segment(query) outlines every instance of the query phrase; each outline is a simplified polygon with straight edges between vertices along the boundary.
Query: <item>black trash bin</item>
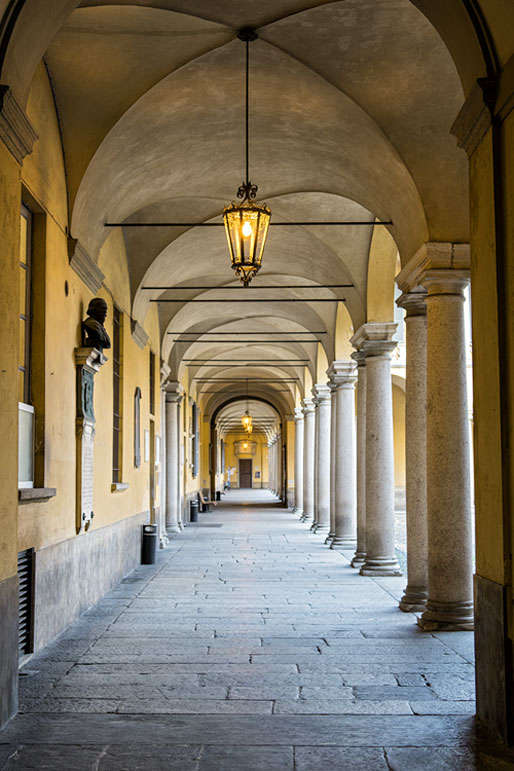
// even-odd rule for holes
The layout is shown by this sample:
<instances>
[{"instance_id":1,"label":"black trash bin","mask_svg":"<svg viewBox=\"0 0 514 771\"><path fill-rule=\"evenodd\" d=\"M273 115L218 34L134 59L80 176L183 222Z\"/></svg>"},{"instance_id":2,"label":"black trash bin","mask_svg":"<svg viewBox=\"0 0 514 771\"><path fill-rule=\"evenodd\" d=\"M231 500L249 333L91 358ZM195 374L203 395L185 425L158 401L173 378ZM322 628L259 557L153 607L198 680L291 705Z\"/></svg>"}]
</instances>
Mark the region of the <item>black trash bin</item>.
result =
<instances>
[{"instance_id":1,"label":"black trash bin","mask_svg":"<svg viewBox=\"0 0 514 771\"><path fill-rule=\"evenodd\" d=\"M142 564L155 564L156 560L157 544L157 524L147 524L142 526L142 555L141 560Z\"/></svg>"},{"instance_id":2,"label":"black trash bin","mask_svg":"<svg viewBox=\"0 0 514 771\"><path fill-rule=\"evenodd\" d=\"M221 501L221 491L216 491L216 501Z\"/></svg>"},{"instance_id":3,"label":"black trash bin","mask_svg":"<svg viewBox=\"0 0 514 771\"><path fill-rule=\"evenodd\" d=\"M193 522L197 522L198 518L198 514L199 506L198 501L197 499L194 499L190 500L190 521Z\"/></svg>"}]
</instances>

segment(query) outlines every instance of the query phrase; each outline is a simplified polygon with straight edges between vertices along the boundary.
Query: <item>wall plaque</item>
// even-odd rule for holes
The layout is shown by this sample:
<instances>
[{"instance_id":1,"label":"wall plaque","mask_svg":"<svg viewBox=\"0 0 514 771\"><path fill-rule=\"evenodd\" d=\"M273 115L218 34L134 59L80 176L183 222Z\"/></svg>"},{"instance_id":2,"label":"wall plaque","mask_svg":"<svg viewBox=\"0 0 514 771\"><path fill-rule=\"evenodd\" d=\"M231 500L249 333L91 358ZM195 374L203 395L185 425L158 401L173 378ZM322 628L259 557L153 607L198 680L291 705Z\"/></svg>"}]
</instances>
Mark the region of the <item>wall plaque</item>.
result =
<instances>
[{"instance_id":1,"label":"wall plaque","mask_svg":"<svg viewBox=\"0 0 514 771\"><path fill-rule=\"evenodd\" d=\"M93 502L95 417L94 412L94 376L107 359L100 350L93 348L75 348L77 394L76 435L76 528L77 534L87 531L91 526L94 515Z\"/></svg>"}]
</instances>

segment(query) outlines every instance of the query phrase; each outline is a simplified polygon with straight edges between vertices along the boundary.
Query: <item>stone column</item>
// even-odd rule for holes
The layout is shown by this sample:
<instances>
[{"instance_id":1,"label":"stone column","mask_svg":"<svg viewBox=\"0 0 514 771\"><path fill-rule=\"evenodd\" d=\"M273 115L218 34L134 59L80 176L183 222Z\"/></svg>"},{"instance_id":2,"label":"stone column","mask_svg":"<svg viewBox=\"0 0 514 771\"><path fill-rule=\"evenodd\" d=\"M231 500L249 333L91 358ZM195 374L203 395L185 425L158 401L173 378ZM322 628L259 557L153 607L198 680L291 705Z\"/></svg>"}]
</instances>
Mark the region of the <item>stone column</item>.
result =
<instances>
[{"instance_id":1,"label":"stone column","mask_svg":"<svg viewBox=\"0 0 514 771\"><path fill-rule=\"evenodd\" d=\"M183 388L177 381L167 382L165 387L166 395L166 529L168 533L180 533L180 512L181 508L180 493L180 473L181 469L180 458L180 407L183 397Z\"/></svg>"},{"instance_id":2,"label":"stone column","mask_svg":"<svg viewBox=\"0 0 514 771\"><path fill-rule=\"evenodd\" d=\"M424 611L428 595L428 564L426 448L426 379L427 375L426 364L427 329L426 316L425 291L415 291L402 294L396 304L406 310L405 326L406 330L406 408L405 417L406 491L407 565L407 586L398 606L405 612L417 612Z\"/></svg>"},{"instance_id":3,"label":"stone column","mask_svg":"<svg viewBox=\"0 0 514 771\"><path fill-rule=\"evenodd\" d=\"M421 280L427 291L427 479L429 588L426 608L419 622L423 629L469 630L473 628L472 551L470 498L469 435L466 380L466 360L463 303L463 291L468 281L467 270L444 269L424 270Z\"/></svg>"},{"instance_id":4,"label":"stone column","mask_svg":"<svg viewBox=\"0 0 514 771\"><path fill-rule=\"evenodd\" d=\"M357 422L356 426L357 440L357 543L355 555L350 566L359 569L364 565L366 551L366 374L366 358L363 352L357 351L350 356L357 364Z\"/></svg>"},{"instance_id":5,"label":"stone column","mask_svg":"<svg viewBox=\"0 0 514 771\"><path fill-rule=\"evenodd\" d=\"M402 574L395 554L394 513L394 459L391 366L391 353L397 345L392 339L398 325L391 323L371 322L364 324L352 338L352 343L366 354L367 374L366 403L366 555L365 562L360 571L362 575L396 576Z\"/></svg>"},{"instance_id":6,"label":"stone column","mask_svg":"<svg viewBox=\"0 0 514 771\"><path fill-rule=\"evenodd\" d=\"M330 523L328 535L325 540L325 544L330 546L335 535L335 477L336 455L335 450L336 444L337 422L337 412L334 408L334 389L333 384L329 381L329 386L332 392L330 438Z\"/></svg>"},{"instance_id":7,"label":"stone column","mask_svg":"<svg viewBox=\"0 0 514 771\"><path fill-rule=\"evenodd\" d=\"M355 382L357 378L357 367L354 362L334 361L328 370L332 391L332 413L335 417L335 445L334 449L335 461L333 468L334 476L334 499L335 533L331 545L331 549L356 549L357 490L356 469L355 412Z\"/></svg>"},{"instance_id":8,"label":"stone column","mask_svg":"<svg viewBox=\"0 0 514 771\"><path fill-rule=\"evenodd\" d=\"M303 513L303 456L304 434L304 417L302 408L295 408L294 412L295 420L295 495L293 512L301 516Z\"/></svg>"},{"instance_id":9,"label":"stone column","mask_svg":"<svg viewBox=\"0 0 514 771\"><path fill-rule=\"evenodd\" d=\"M315 447L316 451L315 462L315 510L316 518L312 528L315 532L328 533L330 522L330 474L331 460L330 455L331 433L331 388L325 384L317 384L312 390L316 407L316 419L315 423L316 437Z\"/></svg>"},{"instance_id":10,"label":"stone column","mask_svg":"<svg viewBox=\"0 0 514 771\"><path fill-rule=\"evenodd\" d=\"M303 468L303 514L301 518L303 522L312 523L314 516L314 457L315 429L314 404L312 399L307 398L302 401L304 420L304 445Z\"/></svg>"}]
</instances>

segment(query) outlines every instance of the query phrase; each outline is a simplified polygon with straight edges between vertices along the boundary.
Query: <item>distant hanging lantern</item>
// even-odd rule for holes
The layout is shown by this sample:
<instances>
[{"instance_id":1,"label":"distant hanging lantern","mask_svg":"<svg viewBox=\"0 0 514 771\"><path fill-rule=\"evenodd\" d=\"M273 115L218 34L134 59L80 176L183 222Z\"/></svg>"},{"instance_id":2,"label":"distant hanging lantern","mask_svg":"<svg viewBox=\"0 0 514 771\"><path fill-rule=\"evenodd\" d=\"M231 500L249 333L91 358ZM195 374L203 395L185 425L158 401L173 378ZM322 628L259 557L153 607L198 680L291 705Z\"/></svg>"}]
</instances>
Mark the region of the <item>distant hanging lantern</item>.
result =
<instances>
[{"instance_id":1,"label":"distant hanging lantern","mask_svg":"<svg viewBox=\"0 0 514 771\"><path fill-rule=\"evenodd\" d=\"M251 434L253 430L253 421L248 409L247 409L241 419L243 427L248 434Z\"/></svg>"},{"instance_id":2,"label":"distant hanging lantern","mask_svg":"<svg viewBox=\"0 0 514 771\"><path fill-rule=\"evenodd\" d=\"M257 33L253 30L243 30L238 35L239 39L246 43L246 182L242 183L237 192L237 198L242 199L241 203L232 202L229 206L224 208L223 216L231 260L231 265L242 282L244 286L248 286L253 277L260 268L269 225L272 212L266 204L256 204L254 200L257 193L258 187L249 181L249 43L257 38Z\"/></svg>"}]
</instances>

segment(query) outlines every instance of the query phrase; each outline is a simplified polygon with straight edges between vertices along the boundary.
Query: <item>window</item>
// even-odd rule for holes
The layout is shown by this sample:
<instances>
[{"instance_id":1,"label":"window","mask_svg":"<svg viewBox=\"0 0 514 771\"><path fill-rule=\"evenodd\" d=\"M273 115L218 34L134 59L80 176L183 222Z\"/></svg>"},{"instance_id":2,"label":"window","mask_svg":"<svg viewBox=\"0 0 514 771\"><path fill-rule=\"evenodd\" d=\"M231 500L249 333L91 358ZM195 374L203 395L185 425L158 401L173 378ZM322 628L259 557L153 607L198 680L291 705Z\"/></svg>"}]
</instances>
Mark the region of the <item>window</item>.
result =
<instances>
[{"instance_id":1,"label":"window","mask_svg":"<svg viewBox=\"0 0 514 771\"><path fill-rule=\"evenodd\" d=\"M123 316L121 310L115 305L113 305L113 337L112 348L113 370L113 459L112 463L113 469L113 474L112 479L113 483L118 483L122 481L121 473L122 445L122 347L122 334Z\"/></svg>"},{"instance_id":2,"label":"window","mask_svg":"<svg viewBox=\"0 0 514 771\"><path fill-rule=\"evenodd\" d=\"M192 445L191 449L192 455L192 474L193 478L197 476L199 472L199 411L197 405L193 401L192 410Z\"/></svg>"},{"instance_id":3,"label":"window","mask_svg":"<svg viewBox=\"0 0 514 771\"><path fill-rule=\"evenodd\" d=\"M155 361L156 357L150 350L149 359L149 409L151 415L155 415Z\"/></svg>"},{"instance_id":4,"label":"window","mask_svg":"<svg viewBox=\"0 0 514 771\"><path fill-rule=\"evenodd\" d=\"M19 401L26 404L30 404L30 389L31 385L30 378L31 374L30 367L32 299L31 294L32 242L32 213L22 204L20 215L20 256L19 263L20 297L19 320Z\"/></svg>"},{"instance_id":5,"label":"window","mask_svg":"<svg viewBox=\"0 0 514 771\"><path fill-rule=\"evenodd\" d=\"M140 412L141 390L138 386L135 391L134 400L134 466L139 469L141 465L141 454L140 431Z\"/></svg>"}]
</instances>

